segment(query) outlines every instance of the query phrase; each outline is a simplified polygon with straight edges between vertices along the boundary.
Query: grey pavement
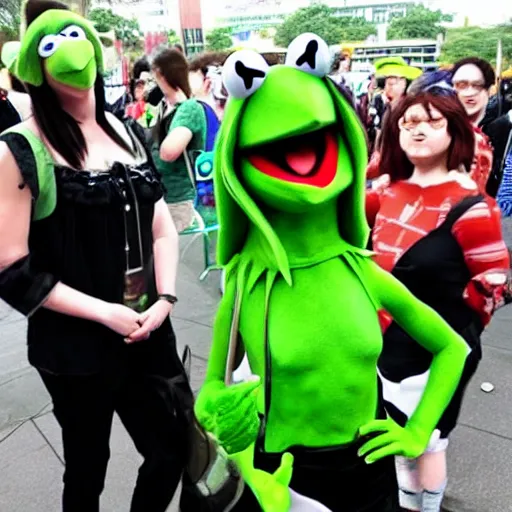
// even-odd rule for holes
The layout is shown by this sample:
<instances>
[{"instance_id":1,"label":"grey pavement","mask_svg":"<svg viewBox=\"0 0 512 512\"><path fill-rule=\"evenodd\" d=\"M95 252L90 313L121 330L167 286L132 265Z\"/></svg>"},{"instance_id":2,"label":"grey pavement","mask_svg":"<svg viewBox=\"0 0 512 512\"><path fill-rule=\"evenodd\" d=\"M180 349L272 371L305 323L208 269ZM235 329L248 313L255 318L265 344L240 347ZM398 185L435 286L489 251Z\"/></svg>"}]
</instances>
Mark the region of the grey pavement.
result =
<instances>
[{"instance_id":1,"label":"grey pavement","mask_svg":"<svg viewBox=\"0 0 512 512\"><path fill-rule=\"evenodd\" d=\"M0 512L59 512L63 465L60 431L52 414L50 399L36 373L27 363L25 340L26 325L24 319L0 303ZM510 410L512 399L512 305L499 311L485 336L484 359L476 376L469 386L459 426L452 436L449 452L449 485L444 507L451 512L512 512L512 416ZM193 352L193 386L196 391L202 383L211 339L213 318L219 299L219 273L214 271L203 284L197 279L201 271L201 244L199 240L191 246L180 266L178 291L180 298L173 319L179 346L190 345ZM111 456L102 503L102 512L127 512L140 458L119 421L116 417L111 440ZM480 390L481 383L486 381L495 384L494 392L486 394ZM177 512L178 508L174 502L168 512Z\"/></svg>"}]
</instances>

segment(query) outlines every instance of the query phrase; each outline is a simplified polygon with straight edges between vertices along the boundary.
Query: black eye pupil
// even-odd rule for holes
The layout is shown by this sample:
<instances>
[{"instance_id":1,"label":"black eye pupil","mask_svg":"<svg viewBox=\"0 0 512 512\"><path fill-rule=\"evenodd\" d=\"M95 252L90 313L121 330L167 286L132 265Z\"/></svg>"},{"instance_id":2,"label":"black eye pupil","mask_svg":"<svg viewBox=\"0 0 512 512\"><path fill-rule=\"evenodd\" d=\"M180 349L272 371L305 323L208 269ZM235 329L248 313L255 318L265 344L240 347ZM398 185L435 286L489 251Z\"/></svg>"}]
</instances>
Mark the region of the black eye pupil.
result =
<instances>
[{"instance_id":1,"label":"black eye pupil","mask_svg":"<svg viewBox=\"0 0 512 512\"><path fill-rule=\"evenodd\" d=\"M70 33L70 37L74 37L75 38L79 36L78 32L76 31L74 31Z\"/></svg>"},{"instance_id":2,"label":"black eye pupil","mask_svg":"<svg viewBox=\"0 0 512 512\"><path fill-rule=\"evenodd\" d=\"M54 43L52 42L47 43L44 47L44 51L51 51L53 49L54 45Z\"/></svg>"}]
</instances>

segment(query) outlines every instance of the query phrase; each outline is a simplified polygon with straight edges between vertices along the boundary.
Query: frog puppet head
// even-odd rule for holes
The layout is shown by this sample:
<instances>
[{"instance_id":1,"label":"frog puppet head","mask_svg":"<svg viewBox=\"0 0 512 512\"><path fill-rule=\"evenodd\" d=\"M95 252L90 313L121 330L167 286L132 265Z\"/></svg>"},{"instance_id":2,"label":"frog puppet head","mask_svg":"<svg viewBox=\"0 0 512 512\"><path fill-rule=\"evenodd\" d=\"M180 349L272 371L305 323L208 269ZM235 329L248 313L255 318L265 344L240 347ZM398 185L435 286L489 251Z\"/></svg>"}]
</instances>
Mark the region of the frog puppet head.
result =
<instances>
[{"instance_id":1,"label":"frog puppet head","mask_svg":"<svg viewBox=\"0 0 512 512\"><path fill-rule=\"evenodd\" d=\"M230 96L217 142L215 157L215 189L220 227L218 246L218 261L225 266L244 246L251 222L262 233L275 268L288 275L286 254L264 213L267 209L302 215L325 202L337 200L340 235L344 241L358 248L366 247L368 232L364 208L365 173L367 162L367 146L364 130L353 107L328 76L331 58L327 44L315 34L303 34L294 40L289 47L285 64L270 67L259 53L245 50L234 53L227 60L223 68L224 82Z\"/></svg>"},{"instance_id":2,"label":"frog puppet head","mask_svg":"<svg viewBox=\"0 0 512 512\"><path fill-rule=\"evenodd\" d=\"M76 89L86 90L93 87L98 73L103 71L103 56L101 42L93 26L84 18L70 11L62 9L50 9L45 11L30 23L23 37L16 64L15 73L19 79L37 88L43 84L45 74L58 83Z\"/></svg>"}]
</instances>

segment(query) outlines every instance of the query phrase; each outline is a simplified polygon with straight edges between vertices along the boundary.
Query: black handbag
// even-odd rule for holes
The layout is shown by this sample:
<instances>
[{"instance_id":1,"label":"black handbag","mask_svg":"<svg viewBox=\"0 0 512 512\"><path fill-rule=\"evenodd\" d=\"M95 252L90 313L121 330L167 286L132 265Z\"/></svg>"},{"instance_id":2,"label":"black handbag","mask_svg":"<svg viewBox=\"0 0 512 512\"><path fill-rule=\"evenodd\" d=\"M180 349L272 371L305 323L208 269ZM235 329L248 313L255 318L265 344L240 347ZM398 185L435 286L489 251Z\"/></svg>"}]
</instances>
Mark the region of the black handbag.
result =
<instances>
[{"instance_id":1,"label":"black handbag","mask_svg":"<svg viewBox=\"0 0 512 512\"><path fill-rule=\"evenodd\" d=\"M224 450L210 433L206 432L196 419L194 412L194 399L190 385L190 366L191 352L188 346L184 349L183 360L183 373L173 382L173 390L175 403L179 409L179 414L186 427L188 446L187 462L182 480L182 491L180 499L180 511L185 512L230 512L239 500L244 491L244 482L237 467L228 457ZM237 293L230 335L228 358L226 366L226 385L231 384L238 343L238 326L240 306L239 298Z\"/></svg>"}]
</instances>

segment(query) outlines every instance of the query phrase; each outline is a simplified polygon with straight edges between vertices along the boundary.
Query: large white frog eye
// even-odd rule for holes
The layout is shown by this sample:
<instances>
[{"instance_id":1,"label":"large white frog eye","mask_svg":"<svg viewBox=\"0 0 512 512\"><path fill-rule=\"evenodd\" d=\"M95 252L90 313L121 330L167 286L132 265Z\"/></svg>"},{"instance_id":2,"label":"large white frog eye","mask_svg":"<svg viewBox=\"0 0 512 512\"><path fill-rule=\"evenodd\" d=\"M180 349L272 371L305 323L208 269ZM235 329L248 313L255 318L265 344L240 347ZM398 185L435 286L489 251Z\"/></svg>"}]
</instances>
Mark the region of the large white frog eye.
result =
<instances>
[{"instance_id":1,"label":"large white frog eye","mask_svg":"<svg viewBox=\"0 0 512 512\"><path fill-rule=\"evenodd\" d=\"M264 58L259 54L253 51L247 50L241 50L231 55L224 64L222 74L224 83L229 95L239 99L243 99L248 97L254 93L263 83L267 75L269 67Z\"/></svg>"},{"instance_id":2,"label":"large white frog eye","mask_svg":"<svg viewBox=\"0 0 512 512\"><path fill-rule=\"evenodd\" d=\"M63 36L72 39L80 40L84 40L86 39L86 35L83 29L80 27L76 25L71 25L62 30L60 33Z\"/></svg>"},{"instance_id":3,"label":"large white frog eye","mask_svg":"<svg viewBox=\"0 0 512 512\"><path fill-rule=\"evenodd\" d=\"M305 33L294 39L288 48L285 65L296 68L319 77L326 77L330 70L331 60L331 55L327 43L317 35L310 33Z\"/></svg>"},{"instance_id":4,"label":"large white frog eye","mask_svg":"<svg viewBox=\"0 0 512 512\"><path fill-rule=\"evenodd\" d=\"M63 39L63 37L59 35L55 35L47 35L42 38L39 44L38 48L38 52L39 56L43 58L47 58L54 54L58 48Z\"/></svg>"}]
</instances>

